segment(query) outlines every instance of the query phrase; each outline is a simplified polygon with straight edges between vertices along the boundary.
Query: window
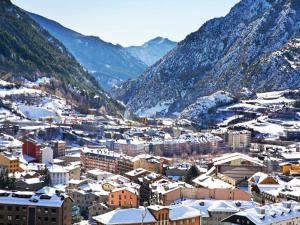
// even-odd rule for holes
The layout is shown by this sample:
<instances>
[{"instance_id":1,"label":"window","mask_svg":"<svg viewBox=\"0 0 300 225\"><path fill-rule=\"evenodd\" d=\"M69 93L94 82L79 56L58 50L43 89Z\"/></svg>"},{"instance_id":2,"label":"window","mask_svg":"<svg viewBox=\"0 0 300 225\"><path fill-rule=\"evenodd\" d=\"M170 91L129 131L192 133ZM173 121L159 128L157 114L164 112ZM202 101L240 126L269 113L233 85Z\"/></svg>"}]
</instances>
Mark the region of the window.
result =
<instances>
[{"instance_id":1,"label":"window","mask_svg":"<svg viewBox=\"0 0 300 225\"><path fill-rule=\"evenodd\" d=\"M56 209L51 209L52 214L53 213L56 213Z\"/></svg>"},{"instance_id":2,"label":"window","mask_svg":"<svg viewBox=\"0 0 300 225\"><path fill-rule=\"evenodd\" d=\"M56 222L56 218L52 218L51 220L52 222Z\"/></svg>"},{"instance_id":3,"label":"window","mask_svg":"<svg viewBox=\"0 0 300 225\"><path fill-rule=\"evenodd\" d=\"M7 209L8 211L12 211L12 206L8 206Z\"/></svg>"},{"instance_id":4,"label":"window","mask_svg":"<svg viewBox=\"0 0 300 225\"><path fill-rule=\"evenodd\" d=\"M10 215L6 217L8 218L7 219L10 221L12 220L12 216Z\"/></svg>"}]
</instances>

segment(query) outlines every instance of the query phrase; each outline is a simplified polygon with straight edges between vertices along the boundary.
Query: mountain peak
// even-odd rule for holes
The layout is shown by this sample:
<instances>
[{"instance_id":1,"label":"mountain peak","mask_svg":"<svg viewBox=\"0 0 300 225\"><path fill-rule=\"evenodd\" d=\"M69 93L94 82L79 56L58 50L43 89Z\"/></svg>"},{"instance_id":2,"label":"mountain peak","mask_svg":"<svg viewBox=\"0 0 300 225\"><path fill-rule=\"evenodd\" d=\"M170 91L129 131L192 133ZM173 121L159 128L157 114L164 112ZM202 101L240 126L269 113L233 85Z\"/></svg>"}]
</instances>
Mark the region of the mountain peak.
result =
<instances>
[{"instance_id":1,"label":"mountain peak","mask_svg":"<svg viewBox=\"0 0 300 225\"><path fill-rule=\"evenodd\" d=\"M148 41L141 46L132 46L127 48L127 51L134 56L142 61L148 65L152 65L153 64L161 58L168 52L174 48L177 44L177 43L172 41L167 38L160 37L156 37Z\"/></svg>"}]
</instances>

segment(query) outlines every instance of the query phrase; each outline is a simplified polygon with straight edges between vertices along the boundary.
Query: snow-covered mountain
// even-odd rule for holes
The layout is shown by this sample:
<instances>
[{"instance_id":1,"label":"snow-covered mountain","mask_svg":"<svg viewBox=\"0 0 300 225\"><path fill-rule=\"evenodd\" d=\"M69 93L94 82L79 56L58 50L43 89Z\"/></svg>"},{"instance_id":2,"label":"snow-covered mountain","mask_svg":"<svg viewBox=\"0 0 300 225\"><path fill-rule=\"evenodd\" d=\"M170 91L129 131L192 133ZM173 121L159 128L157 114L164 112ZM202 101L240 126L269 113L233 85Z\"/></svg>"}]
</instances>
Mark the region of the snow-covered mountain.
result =
<instances>
[{"instance_id":1,"label":"snow-covered mountain","mask_svg":"<svg viewBox=\"0 0 300 225\"><path fill-rule=\"evenodd\" d=\"M115 95L127 104L127 111L141 113L164 103L163 111L165 115L177 114L193 103L200 97L210 95L220 90L228 91L237 95L243 87L257 91L279 90L300 87L300 0L243 0L234 6L227 16L210 20L203 25L199 30L189 35L174 49L152 66L138 79L125 83L122 88L115 91Z\"/></svg>"},{"instance_id":2,"label":"snow-covered mountain","mask_svg":"<svg viewBox=\"0 0 300 225\"><path fill-rule=\"evenodd\" d=\"M54 21L32 13L28 13L32 18L50 33L64 44L66 47L74 56L96 79L105 90L108 90L117 85L131 78L135 78L137 76L142 74L146 70L147 65L127 52L127 50L121 46L105 42L98 37L90 36L86 36L65 27Z\"/></svg>"},{"instance_id":3,"label":"snow-covered mountain","mask_svg":"<svg viewBox=\"0 0 300 225\"><path fill-rule=\"evenodd\" d=\"M23 10L12 4L10 0L0 0L0 78L18 84L28 84L32 85L39 84L39 88L49 93L63 98L67 101L72 103L83 112L87 112L89 108L95 108L110 114L121 114L124 110L123 106L113 99L105 92L101 88L90 74L81 66L60 41L59 41L26 14ZM1 84L6 83L1 80ZM13 87L16 85L9 85Z\"/></svg>"},{"instance_id":4,"label":"snow-covered mountain","mask_svg":"<svg viewBox=\"0 0 300 225\"><path fill-rule=\"evenodd\" d=\"M126 48L131 54L142 61L149 66L153 65L157 61L171 50L176 47L177 43L170 40L166 38L158 37L157 37L145 43L141 46L131 46Z\"/></svg>"}]
</instances>

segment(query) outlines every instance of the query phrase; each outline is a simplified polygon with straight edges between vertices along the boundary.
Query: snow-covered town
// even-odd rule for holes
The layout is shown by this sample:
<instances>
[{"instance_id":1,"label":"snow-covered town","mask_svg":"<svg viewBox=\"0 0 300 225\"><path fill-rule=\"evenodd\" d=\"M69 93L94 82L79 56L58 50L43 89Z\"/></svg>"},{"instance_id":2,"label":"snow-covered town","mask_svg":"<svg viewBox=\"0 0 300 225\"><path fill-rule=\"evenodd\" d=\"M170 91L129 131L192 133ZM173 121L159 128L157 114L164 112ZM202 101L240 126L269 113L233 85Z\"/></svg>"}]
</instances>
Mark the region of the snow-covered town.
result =
<instances>
[{"instance_id":1,"label":"snow-covered town","mask_svg":"<svg viewBox=\"0 0 300 225\"><path fill-rule=\"evenodd\" d=\"M300 225L300 0L219 0L215 1L181 0L74 0L70 1L52 0L0 0L0 225Z\"/></svg>"},{"instance_id":2,"label":"snow-covered town","mask_svg":"<svg viewBox=\"0 0 300 225\"><path fill-rule=\"evenodd\" d=\"M297 104L300 92L295 90L249 94L238 99L227 101L229 94L225 92L218 93L216 98L206 99L201 109L208 111L211 107L215 108L209 119L200 123L186 119L179 118L137 117L133 119L96 114L91 108L88 114L81 113L64 99L48 94L39 88L40 83L23 86L1 81L1 113L0 156L1 178L0 208L12 203L13 207L5 209L2 213L14 215L19 207L30 207L34 205L41 213L40 220L55 223L62 215L71 224L97 224L101 225L154 224L280 224L284 221L291 224L299 224L300 200L300 110ZM45 210L59 213L48 216ZM15 216L22 220L27 214ZM0 211L0 218L4 216Z\"/></svg>"}]
</instances>

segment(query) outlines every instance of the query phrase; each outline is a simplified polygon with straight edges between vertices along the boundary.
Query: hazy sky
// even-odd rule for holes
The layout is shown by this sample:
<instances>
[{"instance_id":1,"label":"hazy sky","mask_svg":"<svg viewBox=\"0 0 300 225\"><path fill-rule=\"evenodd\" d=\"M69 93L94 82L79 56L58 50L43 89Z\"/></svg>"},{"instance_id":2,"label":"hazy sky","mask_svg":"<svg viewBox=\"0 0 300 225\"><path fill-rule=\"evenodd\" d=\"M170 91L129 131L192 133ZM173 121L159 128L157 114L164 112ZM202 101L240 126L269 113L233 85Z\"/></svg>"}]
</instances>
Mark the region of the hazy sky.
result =
<instances>
[{"instance_id":1,"label":"hazy sky","mask_svg":"<svg viewBox=\"0 0 300 225\"><path fill-rule=\"evenodd\" d=\"M24 9L44 16L51 19L55 20L65 26L81 33L88 35L93 35L98 36L107 42L118 43L124 46L133 45L139 45L155 37L160 36L166 37L176 41L182 40L185 36L199 28L203 23L209 19L226 15L234 4L240 0L12 0L12 2Z\"/></svg>"}]
</instances>

